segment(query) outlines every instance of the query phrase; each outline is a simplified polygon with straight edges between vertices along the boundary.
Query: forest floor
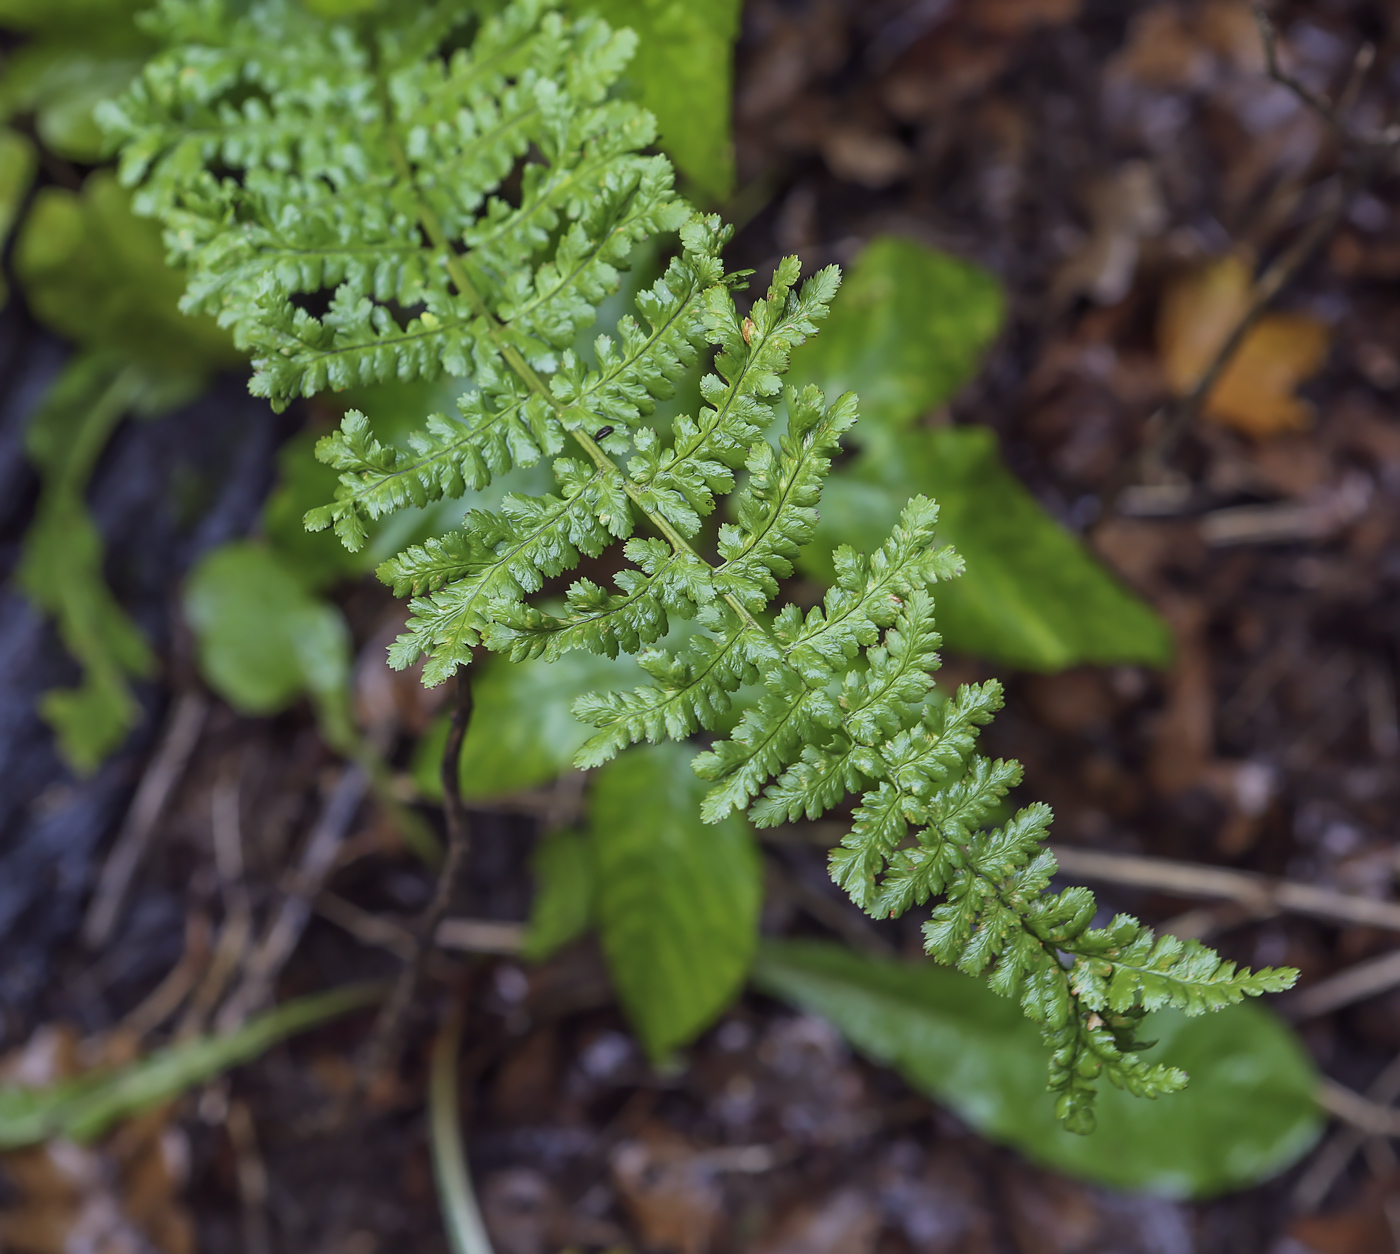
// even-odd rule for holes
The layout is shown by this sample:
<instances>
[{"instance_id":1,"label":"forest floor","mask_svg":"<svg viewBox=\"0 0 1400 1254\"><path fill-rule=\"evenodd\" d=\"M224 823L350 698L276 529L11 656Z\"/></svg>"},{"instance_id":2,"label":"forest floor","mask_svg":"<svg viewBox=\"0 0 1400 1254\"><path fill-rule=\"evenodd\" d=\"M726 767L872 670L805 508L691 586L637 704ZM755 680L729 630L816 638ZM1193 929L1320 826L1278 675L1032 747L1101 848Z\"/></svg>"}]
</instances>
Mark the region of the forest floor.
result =
<instances>
[{"instance_id":1,"label":"forest floor","mask_svg":"<svg viewBox=\"0 0 1400 1254\"><path fill-rule=\"evenodd\" d=\"M1268 82L1249 6L1228 0L748 0L735 89L740 229L729 258L764 281L780 255L797 251L808 268L852 260L864 239L895 231L983 263L1007 286L1009 321L978 378L940 419L995 427L1009 463L1042 502L1170 620L1179 646L1169 672L1127 667L1008 677L1007 708L988 734L990 751L1025 763L1024 795L1051 802L1064 845L1244 869L1383 901L1400 878L1400 746L1396 694L1400 609L1400 180L1374 178L1276 303L1305 329L1278 357L1331 347L1295 399L1286 361L1275 407L1230 421L1196 420L1147 491L1109 498L1170 394L1176 330L1164 315L1201 259L1231 253L1262 265L1309 227L1337 158L1336 135L1288 89ZM474 1173L498 1254L647 1249L685 1254L1362 1254L1399 1248L1400 1168L1386 1142L1310 1160L1262 1188L1199 1204L1117 1194L1031 1167L850 1051L824 1023L749 993L667 1073L650 1070L630 1038L588 942L537 968L508 957L440 953L400 1082L333 1133L316 1116L351 1084L363 1014L285 1045L63 1170L15 1159L0 1198L2 1243L17 1250L342 1254L445 1250L422 1117L431 1014L449 994L468 1000L464 1104ZM26 836L0 849L3 1047L26 1043L31 1064L78 1035L149 1028L176 973L214 943L228 879L217 861L220 824L242 826L246 907L258 918L282 888L310 826L341 816L343 845L323 903L278 979L283 998L396 970L364 915L407 918L431 887L303 713L249 720L199 696L175 610L182 549L145 504L198 464L223 483L201 526L206 542L246 530L270 481L279 425L228 386L183 416L123 430L96 481L93 504L140 619L163 645L163 681L148 692L149 726L89 784L62 780L32 716L32 697L62 669L62 653L9 593L0 608L0 775ZM1395 947L1391 932L1143 887L1097 885L1106 904L1194 931L1240 962L1300 967L1305 989ZM1400 112L1400 7L1377 0L1315 0L1276 8L1297 72L1320 91L1343 81L1364 41L1380 49L1356 109L1373 126ZM540 829L577 809L578 779L473 812L473 860L455 914L518 923L529 909L528 853ZM180 718L199 730L110 943L96 961L77 937L84 909L135 787L172 763L161 738ZM820 849L768 846L768 933L834 933L895 952L917 946L913 925L868 924L827 881ZM1400 986L1367 998L1293 1011L1322 1072L1364 1093L1400 1050ZM55 351L12 310L5 315L0 433L0 538L8 565L34 495L17 434ZM406 749L433 712L426 698L377 666L400 609L369 583L343 595L360 652L359 713L381 743ZM957 680L992 673L975 659L947 659Z\"/></svg>"}]
</instances>

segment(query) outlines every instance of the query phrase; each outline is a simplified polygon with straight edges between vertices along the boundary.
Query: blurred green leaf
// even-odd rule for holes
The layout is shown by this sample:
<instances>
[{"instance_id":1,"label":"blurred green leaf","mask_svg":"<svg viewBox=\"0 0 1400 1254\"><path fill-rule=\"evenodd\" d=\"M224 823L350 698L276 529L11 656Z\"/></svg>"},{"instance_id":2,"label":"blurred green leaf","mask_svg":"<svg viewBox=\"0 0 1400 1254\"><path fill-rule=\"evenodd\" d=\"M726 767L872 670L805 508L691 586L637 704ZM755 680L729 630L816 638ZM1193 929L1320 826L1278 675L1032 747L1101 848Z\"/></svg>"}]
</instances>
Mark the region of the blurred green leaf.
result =
<instances>
[{"instance_id":1,"label":"blurred green leaf","mask_svg":"<svg viewBox=\"0 0 1400 1254\"><path fill-rule=\"evenodd\" d=\"M90 773L119 745L141 714L129 681L152 673L156 664L141 632L117 602L103 576L104 544L83 502L95 463L117 423L128 411L152 408L165 399L160 383L112 354L85 354L74 359L52 385L32 417L26 438L27 453L39 472L42 490L34 519L25 535L16 577L17 585L37 607L53 618L65 647L83 668L79 687L49 691L41 700L40 713L55 730L63 756L78 773Z\"/></svg>"},{"instance_id":2,"label":"blurred green leaf","mask_svg":"<svg viewBox=\"0 0 1400 1254\"><path fill-rule=\"evenodd\" d=\"M789 382L798 387L816 383L831 398L850 390L859 392L862 421L852 437L859 442L871 442L878 432L905 427L949 399L975 374L984 352L1001 327L1005 306L998 280L982 268L899 236L880 236L865 246L847 275L820 334L793 352Z\"/></svg>"},{"instance_id":3,"label":"blurred green leaf","mask_svg":"<svg viewBox=\"0 0 1400 1254\"><path fill-rule=\"evenodd\" d=\"M249 542L234 542L214 550L193 570L185 594L185 613L194 633L201 671L214 690L240 712L255 716L275 714L303 695L311 697L321 717L323 731L336 746L349 744L348 690L351 662L349 631L338 608L309 592L294 572L265 546Z\"/></svg>"},{"instance_id":4,"label":"blurred green leaf","mask_svg":"<svg viewBox=\"0 0 1400 1254\"><path fill-rule=\"evenodd\" d=\"M693 749L683 744L666 743L630 750L600 769L589 800L588 817L596 857L598 917L602 943L619 998L651 1059L659 1062L710 1024L738 992L755 952L762 885L761 862L747 824L736 815L710 826L699 818L700 802L708 786L692 770Z\"/></svg>"},{"instance_id":5,"label":"blurred green leaf","mask_svg":"<svg viewBox=\"0 0 1400 1254\"><path fill-rule=\"evenodd\" d=\"M320 16L332 20L340 20L371 12L380 6L384 0L304 0L308 9Z\"/></svg>"},{"instance_id":6,"label":"blurred green leaf","mask_svg":"<svg viewBox=\"0 0 1400 1254\"><path fill-rule=\"evenodd\" d=\"M25 136L12 130L0 128L0 247L6 242L32 184L37 165L37 152L32 142ZM8 302L9 286L4 276L0 274L0 307Z\"/></svg>"},{"instance_id":7,"label":"blurred green leaf","mask_svg":"<svg viewBox=\"0 0 1400 1254\"><path fill-rule=\"evenodd\" d=\"M1283 1172L1315 1143L1323 1122L1313 1097L1318 1076L1298 1038L1279 1018L1258 1004L1243 1004L1197 1018L1162 1011L1148 1017L1144 1037L1159 1041L1151 1055L1188 1070L1192 1080L1185 1092L1146 1102L1103 1084L1097 1109L1098 1125L1092 1136L1075 1136L1059 1127L1045 1083L1046 1047L1013 1000L1000 998L974 978L929 964L911 965L857 954L833 944L818 942L765 942L752 975L759 988L832 1021L861 1052L898 1070L913 1086L936 1098L993 1140L1016 1146L1036 1162L1097 1183L1179 1197L1202 1197L1249 1186Z\"/></svg>"},{"instance_id":8,"label":"blurred green leaf","mask_svg":"<svg viewBox=\"0 0 1400 1254\"><path fill-rule=\"evenodd\" d=\"M129 197L109 170L99 170L88 177L80 194L52 186L39 190L15 241L13 269L34 314L55 332L86 347L115 350L149 369L192 377L242 360L227 336L210 319L185 317L176 306L185 284L180 274L166 266L159 227L131 214Z\"/></svg>"},{"instance_id":9,"label":"blurred green leaf","mask_svg":"<svg viewBox=\"0 0 1400 1254\"><path fill-rule=\"evenodd\" d=\"M620 673L635 674L635 663L629 658L610 660L577 650L552 663L537 661L513 663L491 657L472 676L474 712L462 749L459 768L463 797L481 799L521 791L550 781L570 767L573 756L592 731L572 715L572 703L586 692L618 686ZM413 775L423 796L441 801L440 764L448 724L444 717L423 737L415 754Z\"/></svg>"},{"instance_id":10,"label":"blurred green leaf","mask_svg":"<svg viewBox=\"0 0 1400 1254\"><path fill-rule=\"evenodd\" d=\"M938 626L950 648L1032 670L1056 670L1083 663L1165 665L1170 661L1173 640L1165 622L1089 553L1080 541L1048 515L1001 461L994 432L984 427L944 427L893 434L884 446L862 453L843 474L832 477L824 491L816 538L801 560L805 570L821 578L832 578L831 550L841 542L869 551L881 542L908 496L922 492L934 497L940 506L939 535L965 558L966 572L938 590Z\"/></svg>"},{"instance_id":11,"label":"blurred green leaf","mask_svg":"<svg viewBox=\"0 0 1400 1254\"><path fill-rule=\"evenodd\" d=\"M36 131L46 147L64 159L86 163L99 161L106 147L92 114L95 106L104 99L119 94L132 79L154 46L133 21L137 12L148 7L147 0L0 0L0 26L25 31L32 37L7 54L4 76L0 78L0 118L33 113Z\"/></svg>"},{"instance_id":12,"label":"blurred green leaf","mask_svg":"<svg viewBox=\"0 0 1400 1254\"><path fill-rule=\"evenodd\" d=\"M702 5L689 0L570 0L571 7L580 13L595 12L615 27L628 26L638 34L638 51L626 71L637 99L657 117L661 146L704 195L717 201L726 199L733 190L734 166L730 111L733 75L733 45L738 36L740 0L708 0Z\"/></svg>"},{"instance_id":13,"label":"blurred green leaf","mask_svg":"<svg viewBox=\"0 0 1400 1254\"><path fill-rule=\"evenodd\" d=\"M0 26L33 34L51 34L75 43L86 35L95 37L94 32L101 31L104 37L111 37L133 26L134 15L150 7L149 0L0 0Z\"/></svg>"},{"instance_id":14,"label":"blurred green leaf","mask_svg":"<svg viewBox=\"0 0 1400 1254\"><path fill-rule=\"evenodd\" d=\"M116 1123L176 1097L192 1087L212 1079L231 1068L253 1060L285 1038L378 1000L380 989L356 985L291 1001L256 1017L236 1031L222 1035L190 1038L117 1070L95 1072L45 1088L0 1088L0 1150L10 1150L60 1137L86 1142L99 1136Z\"/></svg>"},{"instance_id":15,"label":"blurred green leaf","mask_svg":"<svg viewBox=\"0 0 1400 1254\"><path fill-rule=\"evenodd\" d=\"M535 893L522 954L528 961L542 961L584 933L595 919L596 876L592 841L582 833L559 831L546 836L539 844L532 859L531 867L535 883Z\"/></svg>"},{"instance_id":16,"label":"blurred green leaf","mask_svg":"<svg viewBox=\"0 0 1400 1254\"><path fill-rule=\"evenodd\" d=\"M297 572L298 579L309 589L324 588L344 578L357 576L374 567L374 555L366 550L351 553L331 531L308 532L302 521L307 511L332 500L337 484L337 471L317 461L314 451L320 435L316 431L302 430L285 442L277 452L278 482L263 507L262 530L280 558Z\"/></svg>"}]
</instances>

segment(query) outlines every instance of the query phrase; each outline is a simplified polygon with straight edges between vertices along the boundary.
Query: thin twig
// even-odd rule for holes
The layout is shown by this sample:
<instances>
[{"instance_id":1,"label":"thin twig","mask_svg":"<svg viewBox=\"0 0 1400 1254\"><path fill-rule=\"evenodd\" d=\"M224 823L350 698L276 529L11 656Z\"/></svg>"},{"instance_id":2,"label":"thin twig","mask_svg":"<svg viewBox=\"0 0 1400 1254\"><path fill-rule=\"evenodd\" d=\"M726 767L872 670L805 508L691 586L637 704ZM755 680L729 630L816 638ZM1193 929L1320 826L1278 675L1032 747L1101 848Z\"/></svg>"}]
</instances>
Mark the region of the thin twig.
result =
<instances>
[{"instance_id":1,"label":"thin twig","mask_svg":"<svg viewBox=\"0 0 1400 1254\"><path fill-rule=\"evenodd\" d=\"M316 912L352 935L363 944L387 950L404 962L411 961L414 952L412 931L400 923L365 910L335 893L323 889L314 902Z\"/></svg>"},{"instance_id":2,"label":"thin twig","mask_svg":"<svg viewBox=\"0 0 1400 1254\"><path fill-rule=\"evenodd\" d=\"M464 1014L460 1004L455 1004L449 1011L434 1041L432 1052L429 1092L430 1139L433 1168L449 1244L453 1254L492 1254L492 1247L475 1197L464 1147L458 1100L457 1069L462 1037Z\"/></svg>"},{"instance_id":3,"label":"thin twig","mask_svg":"<svg viewBox=\"0 0 1400 1254\"><path fill-rule=\"evenodd\" d=\"M1400 1137L1400 1110L1369 1099L1324 1076L1318 1085L1315 1096L1319 1105L1340 1120L1370 1136L1387 1137Z\"/></svg>"},{"instance_id":4,"label":"thin twig","mask_svg":"<svg viewBox=\"0 0 1400 1254\"><path fill-rule=\"evenodd\" d=\"M437 928L436 943L440 948L470 953L501 955L518 955L524 948L528 925L514 922L466 918L443 918Z\"/></svg>"},{"instance_id":5,"label":"thin twig","mask_svg":"<svg viewBox=\"0 0 1400 1254\"><path fill-rule=\"evenodd\" d=\"M196 992L177 1035L183 1039L200 1034L204 1029L207 1018L219 1001L246 954L253 930L253 915L245 874L241 814L241 797L244 762L241 754L236 771L225 762L211 795L211 837L220 892L224 905L224 918L207 975Z\"/></svg>"},{"instance_id":6,"label":"thin twig","mask_svg":"<svg viewBox=\"0 0 1400 1254\"><path fill-rule=\"evenodd\" d=\"M1354 196L1372 180L1382 164L1400 148L1400 125L1391 124L1379 130L1360 129L1346 116L1359 93L1376 54L1369 44L1359 53L1345 89L1337 102L1319 95L1282 69L1278 62L1277 31L1260 3L1253 6L1270 79L1291 91L1335 132L1343 148L1343 172L1329 181L1324 203L1299 237L1272 262L1254 284L1244 311L1191 389L1153 417L1154 434L1136 458L1130 459L1101 491L1101 518L1112 516L1122 495L1132 484L1156 477L1201 411L1242 344L1277 296L1300 272L1335 231Z\"/></svg>"},{"instance_id":7,"label":"thin twig","mask_svg":"<svg viewBox=\"0 0 1400 1254\"><path fill-rule=\"evenodd\" d=\"M1400 985L1400 949L1354 965L1304 990L1286 1004L1287 1014L1296 1022L1316 1017L1380 994Z\"/></svg>"},{"instance_id":8,"label":"thin twig","mask_svg":"<svg viewBox=\"0 0 1400 1254\"><path fill-rule=\"evenodd\" d=\"M367 789L366 775L358 766L350 766L342 773L310 836L295 877L260 945L251 956L243 980L218 1013L216 1025L221 1032L235 1029L247 1015L267 1001L278 974L294 950L310 918L313 902L334 866L342 842Z\"/></svg>"},{"instance_id":9,"label":"thin twig","mask_svg":"<svg viewBox=\"0 0 1400 1254\"><path fill-rule=\"evenodd\" d=\"M1155 858L1098 851L1055 845L1052 850L1062 872L1068 876L1151 889L1180 896L1222 899L1238 902L1262 918L1283 911L1337 922L1400 931L1400 903L1387 902L1286 880L1279 880L1248 872Z\"/></svg>"},{"instance_id":10,"label":"thin twig","mask_svg":"<svg viewBox=\"0 0 1400 1254\"><path fill-rule=\"evenodd\" d=\"M100 949L110 938L119 917L136 870L144 856L152 834L174 790L183 775L210 708L207 696L195 689L181 694L168 720L162 740L136 792L120 832L105 863L82 927L82 940L89 949Z\"/></svg>"},{"instance_id":11,"label":"thin twig","mask_svg":"<svg viewBox=\"0 0 1400 1254\"><path fill-rule=\"evenodd\" d=\"M329 891L323 891L315 901L315 911L354 936L364 944L384 949L406 962L411 961L415 951L412 930L396 919L372 913ZM459 917L441 919L436 934L436 946L441 949L475 954L518 955L524 948L527 925L515 922Z\"/></svg>"},{"instance_id":12,"label":"thin twig","mask_svg":"<svg viewBox=\"0 0 1400 1254\"><path fill-rule=\"evenodd\" d=\"M1293 1205L1300 1212L1307 1213L1316 1210L1325 1200L1333 1185L1365 1141L1367 1133L1349 1124L1338 1130L1318 1152L1294 1188ZM1400 1054L1396 1055L1367 1090L1366 1098L1379 1105L1388 1106L1400 1097Z\"/></svg>"},{"instance_id":13,"label":"thin twig","mask_svg":"<svg viewBox=\"0 0 1400 1254\"><path fill-rule=\"evenodd\" d=\"M1291 92L1345 142L1357 148L1391 149L1400 144L1400 125L1392 124L1378 130L1358 128L1348 115L1376 58L1375 45L1368 43L1363 45L1356 56L1351 73L1341 95L1335 100L1315 92L1299 79L1283 70L1278 58L1278 32L1262 4L1255 3L1253 11L1263 47L1268 77Z\"/></svg>"},{"instance_id":14,"label":"thin twig","mask_svg":"<svg viewBox=\"0 0 1400 1254\"><path fill-rule=\"evenodd\" d=\"M152 1032L176 1012L197 983L209 960L211 927L207 918L203 913L192 912L186 922L184 950L180 959L150 994L123 1019L121 1027L139 1040Z\"/></svg>"},{"instance_id":15,"label":"thin twig","mask_svg":"<svg viewBox=\"0 0 1400 1254\"><path fill-rule=\"evenodd\" d=\"M460 787L459 767L461 750L472 712L472 691L464 670L457 671L457 698L442 759L442 779L448 846L432 899L421 915L414 933L412 958L406 963L376 1022L361 1076L361 1086L397 1064L407 1018L420 984L428 955L434 946L438 930L451 904L457 882L466 864L470 843L469 825Z\"/></svg>"}]
</instances>

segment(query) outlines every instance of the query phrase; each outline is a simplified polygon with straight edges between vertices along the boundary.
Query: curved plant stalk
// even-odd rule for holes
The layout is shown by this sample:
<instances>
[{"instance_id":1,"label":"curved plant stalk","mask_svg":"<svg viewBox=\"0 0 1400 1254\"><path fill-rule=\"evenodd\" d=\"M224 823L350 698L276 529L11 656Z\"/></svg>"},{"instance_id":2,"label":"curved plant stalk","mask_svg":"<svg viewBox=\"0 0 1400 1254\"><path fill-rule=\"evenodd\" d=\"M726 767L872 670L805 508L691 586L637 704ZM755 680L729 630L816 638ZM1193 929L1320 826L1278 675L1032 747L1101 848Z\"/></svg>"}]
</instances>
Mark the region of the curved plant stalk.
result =
<instances>
[{"instance_id":1,"label":"curved plant stalk","mask_svg":"<svg viewBox=\"0 0 1400 1254\"><path fill-rule=\"evenodd\" d=\"M453 1006L436 1035L432 1049L429 1092L430 1144L433 1170L448 1238L453 1254L494 1254L477 1202L468 1167L458 1109L457 1062L459 1056L464 1016L461 1006Z\"/></svg>"}]
</instances>

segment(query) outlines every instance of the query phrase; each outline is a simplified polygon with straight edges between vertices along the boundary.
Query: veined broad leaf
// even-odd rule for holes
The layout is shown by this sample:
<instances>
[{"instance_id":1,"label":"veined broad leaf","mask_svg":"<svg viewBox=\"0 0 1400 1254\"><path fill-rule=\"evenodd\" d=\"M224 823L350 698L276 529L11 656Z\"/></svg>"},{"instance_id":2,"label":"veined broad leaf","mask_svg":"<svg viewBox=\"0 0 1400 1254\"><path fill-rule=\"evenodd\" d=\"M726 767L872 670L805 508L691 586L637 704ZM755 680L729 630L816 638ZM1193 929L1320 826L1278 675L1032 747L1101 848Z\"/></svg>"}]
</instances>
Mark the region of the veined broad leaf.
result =
<instances>
[{"instance_id":1,"label":"veined broad leaf","mask_svg":"<svg viewBox=\"0 0 1400 1254\"><path fill-rule=\"evenodd\" d=\"M963 575L940 591L937 623L949 648L1033 670L1057 670L1083 663L1166 665L1173 645L1165 622L1096 560L1075 537L1048 515L1001 461L994 432L984 427L942 427L891 434L886 443L861 454L847 472L827 485L816 543L803 558L807 570L825 577L827 564L821 557L837 541L867 546L885 534L907 494L923 491L940 502L939 537L956 548L967 564Z\"/></svg>"},{"instance_id":2,"label":"veined broad leaf","mask_svg":"<svg viewBox=\"0 0 1400 1254\"><path fill-rule=\"evenodd\" d=\"M37 151L32 141L19 132L0 127L0 246L7 241L32 184L37 165ZM9 291L8 281L0 275L0 307L8 301Z\"/></svg>"},{"instance_id":3,"label":"veined broad leaf","mask_svg":"<svg viewBox=\"0 0 1400 1254\"><path fill-rule=\"evenodd\" d=\"M740 0L708 0L704 5L685 0L570 0L577 12L595 12L615 26L632 28L638 36L639 50L627 73L638 101L657 117L660 145L706 197L719 202L733 192L734 162L730 118L733 74L733 47L739 31Z\"/></svg>"},{"instance_id":4,"label":"veined broad leaf","mask_svg":"<svg viewBox=\"0 0 1400 1254\"><path fill-rule=\"evenodd\" d=\"M792 354L791 382L816 384L833 396L854 389L860 396L862 423L854 437L859 443L878 439L884 431L902 428L947 401L971 378L1002 323L1004 302L998 280L982 268L899 236L878 236L860 254L845 281L821 335Z\"/></svg>"},{"instance_id":5,"label":"veined broad leaf","mask_svg":"<svg viewBox=\"0 0 1400 1254\"><path fill-rule=\"evenodd\" d=\"M587 809L598 874L597 906L602 943L619 997L649 1056L658 1062L706 1028L729 1003L741 985L755 952L762 882L760 860L746 822L735 815L713 826L700 822L699 807L707 786L691 770L691 755L682 745L665 744L626 752L599 772Z\"/></svg>"},{"instance_id":6,"label":"veined broad leaf","mask_svg":"<svg viewBox=\"0 0 1400 1254\"><path fill-rule=\"evenodd\" d=\"M105 145L92 113L99 102L124 90L154 46L133 20L138 12L148 7L146 0L3 0L0 4L0 26L25 32L28 38L7 52L4 75L0 80L0 119L22 113L33 114L35 129L45 147L63 159L92 164L106 156Z\"/></svg>"},{"instance_id":7,"label":"veined broad leaf","mask_svg":"<svg viewBox=\"0 0 1400 1254\"><path fill-rule=\"evenodd\" d=\"M142 632L122 608L103 578L104 545L83 500L95 463L115 427L127 413L156 411L170 398L163 383L112 353L88 353L76 357L53 383L32 418L26 439L27 453L41 475L42 490L35 517L26 534L15 581L32 602L53 619L63 643L83 669L77 688L53 690L43 696L40 713L56 732L61 752L76 771L88 773L122 742L141 714L129 681L151 674L156 664Z\"/></svg>"},{"instance_id":8,"label":"veined broad leaf","mask_svg":"<svg viewBox=\"0 0 1400 1254\"><path fill-rule=\"evenodd\" d=\"M1188 1070L1192 1078L1186 1091L1147 1102L1105 1085L1097 1104L1097 1129L1091 1137L1074 1136L1057 1124L1053 1096L1045 1087L1045 1045L1011 1000L996 996L981 982L950 970L877 959L822 942L765 942L752 976L761 989L833 1022L862 1053L899 1071L913 1086L941 1101L990 1138L1013 1145L1045 1166L1103 1184L1181 1197L1202 1197L1254 1185L1285 1170L1312 1147L1323 1123L1313 1096L1318 1076L1298 1037L1276 1016L1258 1005L1242 1004L1196 1018L1165 1010L1148 1016L1141 1035L1158 1043L1147 1056Z\"/></svg>"},{"instance_id":9,"label":"veined broad leaf","mask_svg":"<svg viewBox=\"0 0 1400 1254\"><path fill-rule=\"evenodd\" d=\"M998 283L987 271L909 240L888 236L873 240L857 259L820 336L794 353L792 374L832 392L857 389L864 417L856 435L864 450L826 488L815 542L802 555L803 569L828 581L835 574L828 552L841 542L868 549L881 542L908 496L924 492L939 502L939 538L953 544L967 564L963 576L939 592L938 625L949 647L1030 669L1055 670L1086 662L1164 664L1171 653L1166 624L1116 580L1044 511L1001 462L993 433L981 428L909 429L916 419L945 402L969 379L1002 321L1003 303Z\"/></svg>"},{"instance_id":10,"label":"veined broad leaf","mask_svg":"<svg viewBox=\"0 0 1400 1254\"><path fill-rule=\"evenodd\" d=\"M522 956L532 961L542 961L584 933L596 918L597 877L593 841L589 836L573 831L559 831L547 835L536 849L531 864L536 887Z\"/></svg>"}]
</instances>

